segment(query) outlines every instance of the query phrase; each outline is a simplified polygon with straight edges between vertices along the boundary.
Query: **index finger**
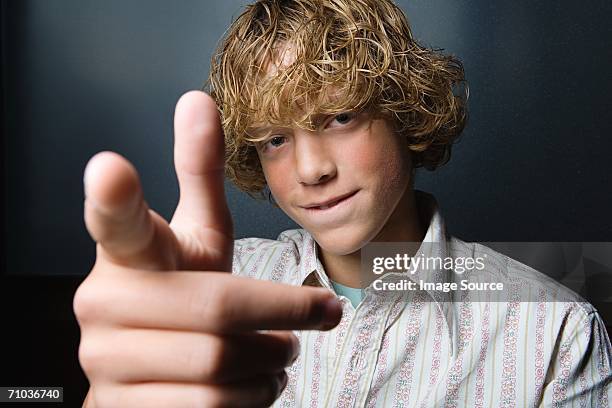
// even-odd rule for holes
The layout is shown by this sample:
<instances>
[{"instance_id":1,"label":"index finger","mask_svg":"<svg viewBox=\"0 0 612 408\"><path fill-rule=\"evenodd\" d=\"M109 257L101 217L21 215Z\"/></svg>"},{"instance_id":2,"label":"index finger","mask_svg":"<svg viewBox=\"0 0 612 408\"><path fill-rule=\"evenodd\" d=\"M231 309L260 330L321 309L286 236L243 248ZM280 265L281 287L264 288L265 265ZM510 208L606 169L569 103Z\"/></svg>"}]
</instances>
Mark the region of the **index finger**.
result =
<instances>
[{"instance_id":1,"label":"index finger","mask_svg":"<svg viewBox=\"0 0 612 408\"><path fill-rule=\"evenodd\" d=\"M214 290L213 300L217 300L216 305L222 307L210 316L211 321L216 323L219 331L225 333L231 333L249 330L269 329L274 330L329 330L338 324L342 315L342 305L331 291L323 288L301 287L236 276L222 276L218 282L214 282L209 290ZM201 304L207 310L207 304L211 301L205 299ZM201 296L210 296L210 292L201 294Z\"/></svg>"},{"instance_id":2,"label":"index finger","mask_svg":"<svg viewBox=\"0 0 612 408\"><path fill-rule=\"evenodd\" d=\"M98 254L116 264L155 270L176 268L175 256L176 246L176 239L164 220L149 208L145 201L137 172L131 163L121 156L112 152L102 152L97 154L88 162L84 176L86 197L84 212L84 221L91 236L98 244Z\"/></svg>"},{"instance_id":3,"label":"index finger","mask_svg":"<svg viewBox=\"0 0 612 408\"><path fill-rule=\"evenodd\" d=\"M211 333L228 334L260 330L327 330L338 324L342 314L342 306L333 293L327 289L295 286L212 272L171 271L160 274L151 274L144 271L131 269L121 274L121 285L117 285L110 279L106 285L103 281L98 282L96 290L87 295L87 286L83 285L81 297L92 311L103 309L107 319L128 327L133 327L193 331ZM97 305L96 298L105 304Z\"/></svg>"}]
</instances>

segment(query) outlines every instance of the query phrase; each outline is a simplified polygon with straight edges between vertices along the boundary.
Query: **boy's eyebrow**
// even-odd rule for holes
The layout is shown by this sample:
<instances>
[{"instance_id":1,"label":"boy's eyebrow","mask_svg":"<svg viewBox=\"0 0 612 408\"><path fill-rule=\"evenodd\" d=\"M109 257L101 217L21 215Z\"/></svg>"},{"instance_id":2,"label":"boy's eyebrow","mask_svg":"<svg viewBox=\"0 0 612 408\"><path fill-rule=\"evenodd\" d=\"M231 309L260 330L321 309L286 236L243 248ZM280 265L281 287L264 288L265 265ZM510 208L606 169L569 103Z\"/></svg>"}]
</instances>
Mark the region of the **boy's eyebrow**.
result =
<instances>
[{"instance_id":1,"label":"boy's eyebrow","mask_svg":"<svg viewBox=\"0 0 612 408\"><path fill-rule=\"evenodd\" d=\"M261 124L256 124L248 127L247 132L251 134L264 134L274 130L287 129L291 127L287 125L275 125L273 124L263 123ZM316 127L318 127L328 118L336 115L328 114L313 114L310 118L312 124Z\"/></svg>"},{"instance_id":2,"label":"boy's eyebrow","mask_svg":"<svg viewBox=\"0 0 612 408\"><path fill-rule=\"evenodd\" d=\"M259 125L251 126L247 129L247 133L257 136L260 135L264 135L273 131L282 129L286 129L289 127L285 126L268 124L263 124L265 125Z\"/></svg>"}]
</instances>

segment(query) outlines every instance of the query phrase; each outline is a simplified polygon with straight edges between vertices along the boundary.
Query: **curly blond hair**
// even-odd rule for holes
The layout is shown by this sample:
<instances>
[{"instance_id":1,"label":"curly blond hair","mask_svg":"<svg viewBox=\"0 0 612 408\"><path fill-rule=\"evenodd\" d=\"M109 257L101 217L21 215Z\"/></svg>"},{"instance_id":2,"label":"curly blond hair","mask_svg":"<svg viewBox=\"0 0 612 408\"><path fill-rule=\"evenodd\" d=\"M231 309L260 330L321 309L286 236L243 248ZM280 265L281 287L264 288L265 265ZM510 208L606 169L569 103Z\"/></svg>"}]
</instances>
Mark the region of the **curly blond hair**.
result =
<instances>
[{"instance_id":1,"label":"curly blond hair","mask_svg":"<svg viewBox=\"0 0 612 408\"><path fill-rule=\"evenodd\" d=\"M261 0L248 6L229 28L212 58L209 78L203 88L211 94L220 112L226 147L226 176L239 188L255 198L264 197L266 183L255 145L260 140L248 131L260 123L282 126L295 126L313 130L313 115L334 115L342 112L366 110L389 118L397 131L407 136L414 166L432 170L449 161L452 144L463 130L467 117L468 88L465 81L462 63L456 58L422 46L414 40L404 13L391 0ZM285 63L283 53L289 48L292 54L291 62Z\"/></svg>"}]
</instances>

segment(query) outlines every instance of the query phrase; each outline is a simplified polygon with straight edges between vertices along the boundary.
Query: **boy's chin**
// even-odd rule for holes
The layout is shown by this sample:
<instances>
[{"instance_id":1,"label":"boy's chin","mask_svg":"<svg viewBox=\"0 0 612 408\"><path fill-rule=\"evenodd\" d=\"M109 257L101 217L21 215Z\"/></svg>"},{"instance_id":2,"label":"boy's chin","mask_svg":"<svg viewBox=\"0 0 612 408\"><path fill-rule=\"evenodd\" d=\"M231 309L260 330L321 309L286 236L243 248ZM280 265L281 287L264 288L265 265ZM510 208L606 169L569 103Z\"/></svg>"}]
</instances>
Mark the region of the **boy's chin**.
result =
<instances>
[{"instance_id":1,"label":"boy's chin","mask_svg":"<svg viewBox=\"0 0 612 408\"><path fill-rule=\"evenodd\" d=\"M342 256L352 254L358 251L369 242L366 238L358 237L354 236L350 237L344 236L337 236L334 234L312 234L320 249L331 255Z\"/></svg>"}]
</instances>

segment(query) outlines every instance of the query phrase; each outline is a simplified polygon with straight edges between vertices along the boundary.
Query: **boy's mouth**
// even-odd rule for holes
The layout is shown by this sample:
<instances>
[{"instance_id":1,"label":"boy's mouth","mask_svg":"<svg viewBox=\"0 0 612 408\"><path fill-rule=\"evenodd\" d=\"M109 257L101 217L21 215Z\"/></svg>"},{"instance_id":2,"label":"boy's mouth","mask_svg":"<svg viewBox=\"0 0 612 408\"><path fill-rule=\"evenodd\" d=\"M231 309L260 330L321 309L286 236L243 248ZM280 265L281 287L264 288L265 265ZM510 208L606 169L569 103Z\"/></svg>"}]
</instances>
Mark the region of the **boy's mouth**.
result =
<instances>
[{"instance_id":1,"label":"boy's mouth","mask_svg":"<svg viewBox=\"0 0 612 408\"><path fill-rule=\"evenodd\" d=\"M349 193L334 197L334 198L317 203L313 203L303 206L303 208L311 210L325 210L333 207L345 200L348 199L357 193L357 190Z\"/></svg>"}]
</instances>

